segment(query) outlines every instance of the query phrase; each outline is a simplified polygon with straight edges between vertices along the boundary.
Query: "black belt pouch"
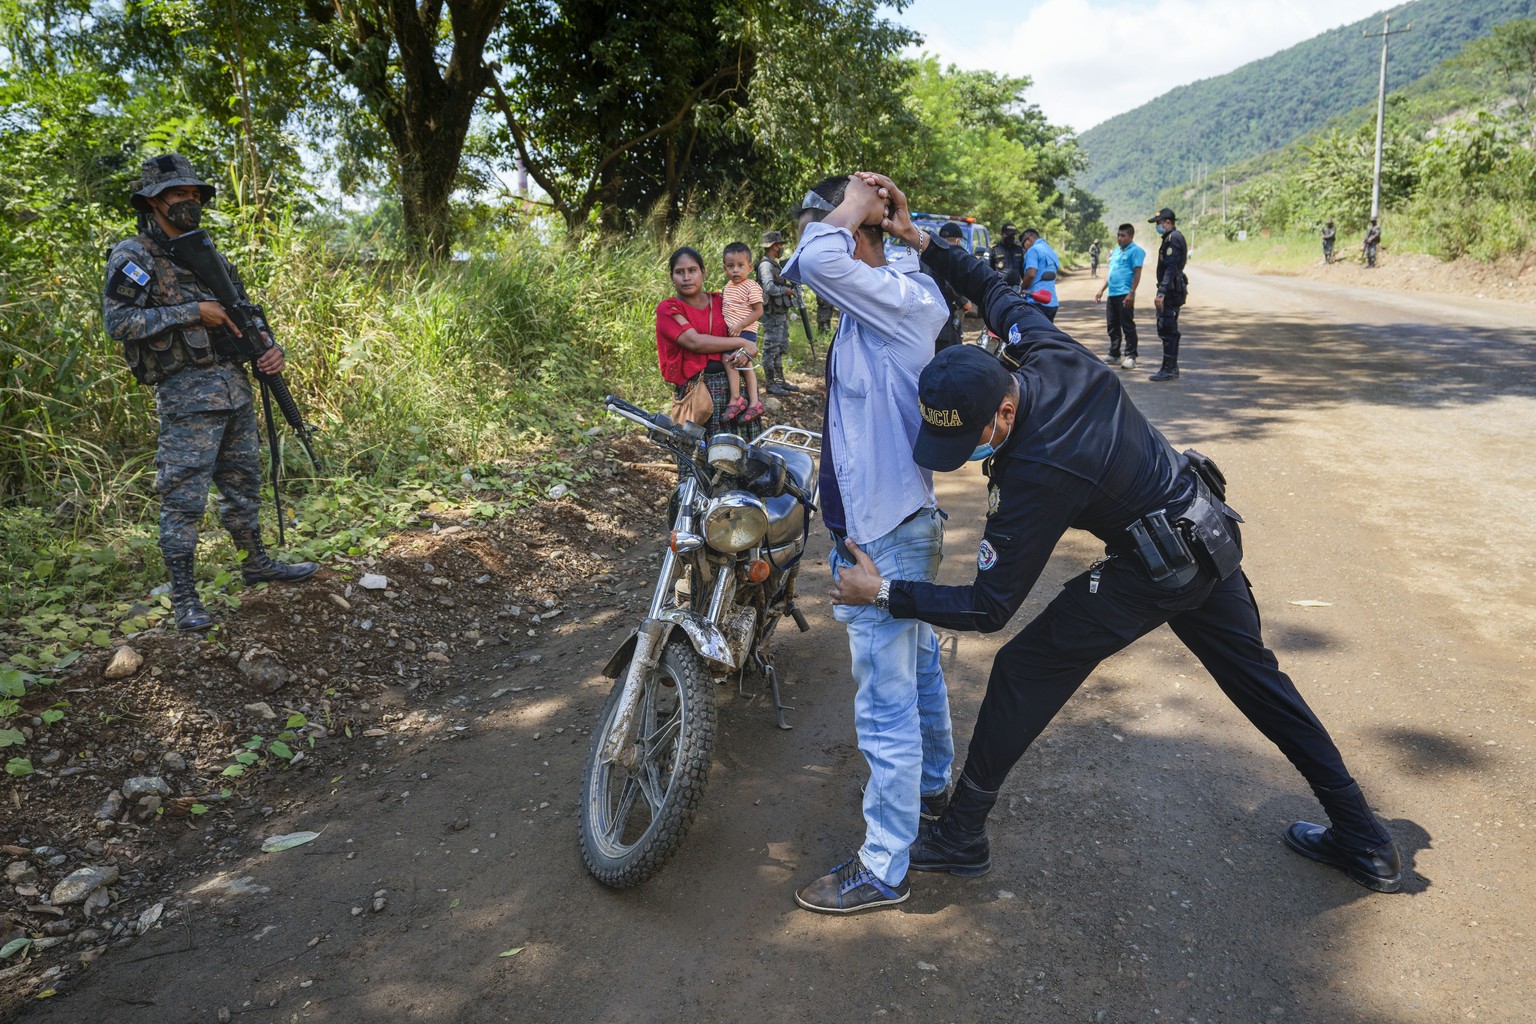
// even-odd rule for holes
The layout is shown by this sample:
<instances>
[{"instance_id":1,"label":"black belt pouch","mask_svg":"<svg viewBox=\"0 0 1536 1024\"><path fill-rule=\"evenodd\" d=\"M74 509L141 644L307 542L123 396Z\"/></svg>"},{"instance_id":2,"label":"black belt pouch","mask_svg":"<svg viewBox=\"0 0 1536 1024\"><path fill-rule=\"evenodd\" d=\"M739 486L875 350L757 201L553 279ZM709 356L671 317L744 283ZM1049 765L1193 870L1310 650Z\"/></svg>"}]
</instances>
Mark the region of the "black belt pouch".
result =
<instances>
[{"instance_id":1,"label":"black belt pouch","mask_svg":"<svg viewBox=\"0 0 1536 1024\"><path fill-rule=\"evenodd\" d=\"M1178 525L1188 539L1191 552L1203 569L1218 580L1224 580L1238 570L1242 557L1241 541L1236 525L1242 519L1218 500L1213 501L1203 478L1197 483L1197 498L1178 520Z\"/></svg>"}]
</instances>

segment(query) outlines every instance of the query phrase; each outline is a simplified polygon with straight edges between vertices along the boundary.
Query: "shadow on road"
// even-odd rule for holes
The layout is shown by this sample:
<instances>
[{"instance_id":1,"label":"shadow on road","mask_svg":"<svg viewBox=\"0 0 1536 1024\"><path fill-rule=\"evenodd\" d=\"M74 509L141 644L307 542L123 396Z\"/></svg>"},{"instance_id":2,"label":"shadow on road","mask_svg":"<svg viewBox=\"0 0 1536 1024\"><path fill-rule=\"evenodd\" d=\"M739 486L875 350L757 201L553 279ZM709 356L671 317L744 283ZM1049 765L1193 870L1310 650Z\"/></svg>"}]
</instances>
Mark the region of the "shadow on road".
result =
<instances>
[{"instance_id":1,"label":"shadow on road","mask_svg":"<svg viewBox=\"0 0 1536 1024\"><path fill-rule=\"evenodd\" d=\"M1536 396L1536 329L1502 330L1462 325L1453 330L1414 322L1355 323L1295 315L1266 316L1196 305L1183 318L1180 362L1186 376L1164 390L1179 390L1177 408L1153 419L1171 436L1196 423L1211 437L1243 439L1262 437L1295 409L1354 403L1426 407L1489 402L1504 396ZM1063 303L1062 327L1096 354L1107 349L1101 306L1079 301ZM1141 311L1141 363L1155 371L1161 351L1149 308ZM1132 379L1138 404L1143 403L1143 380Z\"/></svg>"}]
</instances>

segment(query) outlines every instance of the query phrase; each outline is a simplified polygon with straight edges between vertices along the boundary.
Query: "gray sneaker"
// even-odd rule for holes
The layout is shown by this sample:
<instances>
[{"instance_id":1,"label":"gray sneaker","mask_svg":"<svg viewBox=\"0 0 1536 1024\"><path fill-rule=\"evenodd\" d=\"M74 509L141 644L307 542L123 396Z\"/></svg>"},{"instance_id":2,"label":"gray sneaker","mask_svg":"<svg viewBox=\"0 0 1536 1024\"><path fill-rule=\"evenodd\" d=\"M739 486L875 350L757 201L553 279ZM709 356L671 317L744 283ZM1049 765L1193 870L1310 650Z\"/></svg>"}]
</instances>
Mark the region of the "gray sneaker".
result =
<instances>
[{"instance_id":1,"label":"gray sneaker","mask_svg":"<svg viewBox=\"0 0 1536 1024\"><path fill-rule=\"evenodd\" d=\"M802 908L823 913L849 913L861 910L897 904L906 900L910 894L909 881L904 878L895 886L888 885L863 865L856 854L829 872L796 892L796 901Z\"/></svg>"},{"instance_id":2,"label":"gray sneaker","mask_svg":"<svg viewBox=\"0 0 1536 1024\"><path fill-rule=\"evenodd\" d=\"M1131 356L1126 356L1120 363L1120 367L1123 369L1133 369L1136 367L1137 363L1136 359Z\"/></svg>"}]
</instances>

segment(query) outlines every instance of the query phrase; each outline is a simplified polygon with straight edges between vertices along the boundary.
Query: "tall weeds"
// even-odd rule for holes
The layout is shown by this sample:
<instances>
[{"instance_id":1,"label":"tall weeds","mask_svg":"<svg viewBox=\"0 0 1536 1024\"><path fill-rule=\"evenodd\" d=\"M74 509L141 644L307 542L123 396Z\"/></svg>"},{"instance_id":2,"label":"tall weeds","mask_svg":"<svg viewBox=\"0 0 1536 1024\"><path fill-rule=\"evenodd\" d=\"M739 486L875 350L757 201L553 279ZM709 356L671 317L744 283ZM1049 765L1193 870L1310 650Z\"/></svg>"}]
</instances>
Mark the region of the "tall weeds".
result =
<instances>
[{"instance_id":1,"label":"tall weeds","mask_svg":"<svg viewBox=\"0 0 1536 1024\"><path fill-rule=\"evenodd\" d=\"M418 264L335 253L321 233L290 218L270 219L258 230L239 208L212 218L211 233L240 269L255 300L263 304L288 356L287 377L306 416L322 429L315 443L326 464L326 478L306 484L315 491L364 485L374 495L431 481L454 482L465 472L499 460L527 461L572 439L601 415L600 397L610 390L658 406L665 397L655 363L653 308L671 292L665 259L673 244L692 244L704 251L713 288L721 284L716 255L726 241L757 236L728 218L696 214L667 234L647 223L627 238L570 237L540 220L483 239L467 257L445 264ZM26 581L31 561L52 566L60 549L80 553L107 546L152 557L156 417L151 391L134 382L102 328L101 273L109 242L133 231L97 211L95 216L39 218L0 242L0 540L10 579ZM311 470L288 444L284 456L300 478ZM1 615L36 603L14 598L0 602Z\"/></svg>"}]
</instances>

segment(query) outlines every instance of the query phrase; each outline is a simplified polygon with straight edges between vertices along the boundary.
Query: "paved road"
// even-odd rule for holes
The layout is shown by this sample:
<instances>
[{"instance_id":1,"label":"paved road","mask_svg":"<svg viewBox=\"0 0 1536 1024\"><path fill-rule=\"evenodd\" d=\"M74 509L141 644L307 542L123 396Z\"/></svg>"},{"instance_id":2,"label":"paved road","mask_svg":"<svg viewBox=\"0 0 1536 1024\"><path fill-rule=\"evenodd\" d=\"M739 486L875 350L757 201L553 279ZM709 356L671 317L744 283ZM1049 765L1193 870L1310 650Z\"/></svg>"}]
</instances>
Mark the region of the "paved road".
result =
<instances>
[{"instance_id":1,"label":"paved road","mask_svg":"<svg viewBox=\"0 0 1536 1024\"><path fill-rule=\"evenodd\" d=\"M1160 386L1127 372L1134 398L1174 442L1213 454L1229 477L1270 642L1332 732L1401 844L1409 867L1406 894L1377 896L1281 847L1282 827L1317 810L1302 780L1232 709L1192 657L1163 629L1103 665L1015 770L993 822L995 871L981 880L919 876L903 908L834 920L794 909L791 889L830 866L857 843L861 764L852 738L845 642L823 602L813 607L813 633L783 635L779 657L798 728L778 733L764 704L724 695L719 752L703 812L681 854L646 888L615 894L588 879L576 851L575 798L589 723L607 685L595 673L632 608L568 636L538 669L545 693L490 699L506 680L489 675L471 688L480 701L443 719L471 726L451 742L411 742L374 783L321 788L265 831L329 826L305 851L254 857L238 868L270 893L199 900L186 927L152 935L97 965L77 993L38 1008L36 1021L211 1021L221 1005L242 1021L1265 1021L1408 1023L1532 1020L1536 893L1533 881L1536 580L1536 337L1529 307L1463 303L1199 269L1185 320L1184 378ZM941 480L950 522L946 579L968 580L983 508L981 483L970 471ZM959 637L948 665L962 747L994 652L1013 629L994 637ZM1066 281L1062 324L1099 352L1104 345L1089 280ZM1067 537L1017 624L1096 553L1088 537ZM826 590L824 544L805 584L809 595ZM390 892L386 913L351 915L380 888Z\"/></svg>"}]
</instances>

